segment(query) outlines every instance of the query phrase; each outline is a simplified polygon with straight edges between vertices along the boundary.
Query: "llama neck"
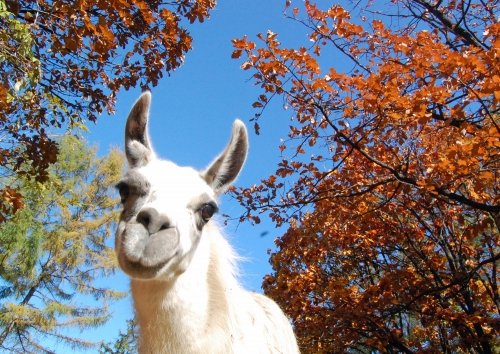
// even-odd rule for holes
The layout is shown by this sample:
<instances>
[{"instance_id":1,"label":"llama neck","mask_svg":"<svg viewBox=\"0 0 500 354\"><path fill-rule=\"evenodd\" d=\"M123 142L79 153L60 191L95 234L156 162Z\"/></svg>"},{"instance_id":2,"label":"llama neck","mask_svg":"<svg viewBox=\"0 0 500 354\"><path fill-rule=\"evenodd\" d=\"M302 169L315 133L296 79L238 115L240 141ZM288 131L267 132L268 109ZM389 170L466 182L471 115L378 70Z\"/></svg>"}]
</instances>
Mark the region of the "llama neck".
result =
<instances>
[{"instance_id":1,"label":"llama neck","mask_svg":"<svg viewBox=\"0 0 500 354\"><path fill-rule=\"evenodd\" d=\"M225 352L224 348L229 345L227 335L231 325L228 297L228 293L239 289L232 271L232 251L226 240L215 230L211 230L202 236L194 257L187 270L173 281L169 282L156 280L146 281L133 279L131 283L135 308L140 330L141 352L168 352L172 353L181 352L207 352L207 345L214 345L213 337L221 336L219 343L221 352ZM210 343L203 343L202 338L211 338ZM215 349L211 352L216 352L220 349Z\"/></svg>"}]
</instances>

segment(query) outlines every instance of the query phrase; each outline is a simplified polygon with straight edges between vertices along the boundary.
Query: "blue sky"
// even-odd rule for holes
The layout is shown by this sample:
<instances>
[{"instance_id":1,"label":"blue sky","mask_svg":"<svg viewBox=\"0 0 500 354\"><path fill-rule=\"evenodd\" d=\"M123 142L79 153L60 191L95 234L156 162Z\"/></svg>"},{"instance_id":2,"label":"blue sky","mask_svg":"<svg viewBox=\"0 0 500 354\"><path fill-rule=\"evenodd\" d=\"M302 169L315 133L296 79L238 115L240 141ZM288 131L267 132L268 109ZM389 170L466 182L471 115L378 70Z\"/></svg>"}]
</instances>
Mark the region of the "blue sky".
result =
<instances>
[{"instance_id":1,"label":"blue sky","mask_svg":"<svg viewBox=\"0 0 500 354\"><path fill-rule=\"evenodd\" d=\"M266 110L262 120L260 136L255 135L250 119L256 112L251 106L260 92L251 80L251 73L240 70L241 60L231 59L232 48L231 39L247 35L251 39L256 39L256 33L264 33L268 30L278 33L284 42L307 41L306 35L302 28L283 16L284 1L254 0L248 1L220 0L208 21L189 27L194 40L193 49L186 56L184 65L169 76L165 76L157 87L152 89L153 98L150 119L150 131L153 147L160 156L182 165L188 165L202 170L220 152L228 141L233 120L239 118L246 123L250 134L250 149L247 162L235 185L244 186L255 184L273 172L280 157L279 147L280 139L286 138L290 113L283 110L281 101L277 100ZM260 225L230 223L225 232L235 248L245 259L240 265L242 282L247 289L261 292L262 277L271 271L266 250L274 247L274 239L282 233L263 217ZM119 93L115 116L101 116L97 124L89 124L90 132L85 136L90 143L98 145L100 154L104 154L112 147L122 148L125 122L129 109L141 92L139 88ZM110 342L117 337L119 330L125 330L125 320L132 317L131 299L127 298L111 305L113 316L107 325L97 330L87 330L80 335L85 339ZM239 205L228 197L223 197L221 204L221 212L236 217L244 211ZM128 279L119 272L116 276L105 282L118 289L128 290Z\"/></svg>"}]
</instances>

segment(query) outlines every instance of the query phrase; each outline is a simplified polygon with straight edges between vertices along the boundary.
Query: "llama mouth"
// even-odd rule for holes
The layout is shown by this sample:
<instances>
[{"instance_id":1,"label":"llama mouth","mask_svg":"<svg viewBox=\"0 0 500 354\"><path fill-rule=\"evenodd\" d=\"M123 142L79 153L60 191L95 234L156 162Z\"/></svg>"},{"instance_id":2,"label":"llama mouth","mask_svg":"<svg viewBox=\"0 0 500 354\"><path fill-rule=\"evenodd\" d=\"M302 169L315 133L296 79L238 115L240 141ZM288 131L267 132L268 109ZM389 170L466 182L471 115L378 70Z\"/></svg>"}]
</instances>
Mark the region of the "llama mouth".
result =
<instances>
[{"instance_id":1,"label":"llama mouth","mask_svg":"<svg viewBox=\"0 0 500 354\"><path fill-rule=\"evenodd\" d=\"M179 239L179 235L177 229L173 228L162 230L153 234L149 235L148 231L140 224L133 223L128 225L122 233L122 247L124 259L131 267L136 269L140 268L144 269L161 267L170 261L178 253Z\"/></svg>"}]
</instances>

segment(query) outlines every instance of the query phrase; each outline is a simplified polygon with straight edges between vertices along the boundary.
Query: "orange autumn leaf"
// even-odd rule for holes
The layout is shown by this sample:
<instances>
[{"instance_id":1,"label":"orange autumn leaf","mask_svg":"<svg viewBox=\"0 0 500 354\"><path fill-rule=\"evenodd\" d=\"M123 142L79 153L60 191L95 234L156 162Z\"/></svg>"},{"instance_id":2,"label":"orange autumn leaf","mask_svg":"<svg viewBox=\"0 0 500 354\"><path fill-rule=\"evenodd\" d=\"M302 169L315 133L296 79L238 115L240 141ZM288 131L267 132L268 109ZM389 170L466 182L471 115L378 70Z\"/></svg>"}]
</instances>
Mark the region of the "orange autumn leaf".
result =
<instances>
[{"instance_id":1,"label":"orange autumn leaf","mask_svg":"<svg viewBox=\"0 0 500 354\"><path fill-rule=\"evenodd\" d=\"M95 121L105 111L114 112L116 94L121 90L139 86L144 89L156 86L163 75L177 69L183 62L185 55L191 48L192 39L186 25L196 21L203 22L215 5L215 0L180 0L173 2L112 0L108 1L22 0L18 1L2 1L2 21L0 45L1 53L15 53L15 55L2 55L1 66L2 84L0 88L0 127L2 134L0 141L0 172L2 176L29 175L43 182L47 177L47 167L56 161L58 154L57 144L49 135L49 130L84 127L89 121ZM18 208L6 206L0 212L5 214L0 221L12 215Z\"/></svg>"},{"instance_id":2,"label":"orange autumn leaf","mask_svg":"<svg viewBox=\"0 0 500 354\"><path fill-rule=\"evenodd\" d=\"M271 253L272 274L266 276L263 286L266 293L276 299L292 319L303 353L374 352L453 352L492 353L499 348L499 310L500 210L498 189L500 174L500 133L498 103L500 26L497 21L499 6L495 1L441 1L438 6L428 1L355 2L352 7L307 0L301 6L297 1L290 17L298 34L302 26L310 41L290 48L280 43L280 34L260 35L254 43L246 38L234 41L244 60L243 68L254 72L253 79L268 99L255 105L257 122L276 99L287 107L289 137L277 147L282 157L274 174L258 185L233 191L247 212L242 219L266 215L286 230L276 241L277 249Z\"/></svg>"}]
</instances>

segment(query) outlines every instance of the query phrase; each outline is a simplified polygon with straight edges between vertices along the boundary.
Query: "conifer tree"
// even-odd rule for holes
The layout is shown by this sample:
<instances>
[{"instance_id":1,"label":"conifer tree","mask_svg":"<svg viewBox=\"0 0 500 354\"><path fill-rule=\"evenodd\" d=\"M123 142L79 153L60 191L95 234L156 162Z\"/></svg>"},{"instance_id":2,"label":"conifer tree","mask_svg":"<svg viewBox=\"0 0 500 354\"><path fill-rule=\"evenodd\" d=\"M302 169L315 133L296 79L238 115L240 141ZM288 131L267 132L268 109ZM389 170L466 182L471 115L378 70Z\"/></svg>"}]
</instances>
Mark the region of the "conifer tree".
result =
<instances>
[{"instance_id":1,"label":"conifer tree","mask_svg":"<svg viewBox=\"0 0 500 354\"><path fill-rule=\"evenodd\" d=\"M139 86L144 89L154 87L165 74L170 74L181 65L187 52L192 48L192 38L189 32L191 25L196 22L203 22L215 6L215 0L179 0L166 2L143 0L128 1L10 0L0 0L0 145L0 178L6 174L23 175L27 174L40 181L47 179L47 167L56 161L59 147L50 135L52 129L82 127L90 121L96 121L103 112L114 113L116 94L121 90ZM23 200L18 190L3 181L0 187L0 223L6 221L22 207Z\"/></svg>"},{"instance_id":2,"label":"conifer tree","mask_svg":"<svg viewBox=\"0 0 500 354\"><path fill-rule=\"evenodd\" d=\"M129 319L131 320L127 320L127 328L125 332L120 331L118 338L114 342L108 343L103 343L100 348L100 354L130 354L137 353L138 349L138 327L137 322L133 319Z\"/></svg>"},{"instance_id":3,"label":"conifer tree","mask_svg":"<svg viewBox=\"0 0 500 354\"><path fill-rule=\"evenodd\" d=\"M63 342L74 348L92 347L93 343L67 334L67 329L74 327L82 329L102 325L109 317L109 302L123 295L107 287L97 284L96 280L111 274L115 266L114 254L109 241L117 212L116 207L118 202L109 188L114 185L120 176L122 164L122 155L113 149L106 157L98 158L95 149L87 147L84 141L68 134L60 140L60 154L57 163L49 168L48 180L42 184L32 179L22 178L12 182L23 195L25 206L10 220L0 225L0 349L12 352L51 352L47 343Z\"/></svg>"}]
</instances>

